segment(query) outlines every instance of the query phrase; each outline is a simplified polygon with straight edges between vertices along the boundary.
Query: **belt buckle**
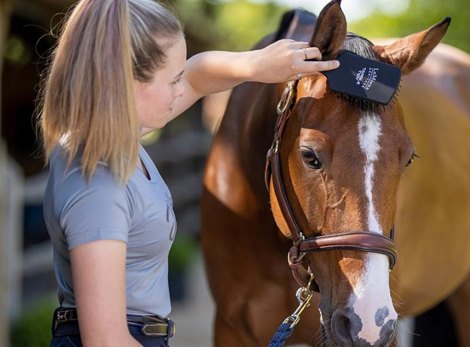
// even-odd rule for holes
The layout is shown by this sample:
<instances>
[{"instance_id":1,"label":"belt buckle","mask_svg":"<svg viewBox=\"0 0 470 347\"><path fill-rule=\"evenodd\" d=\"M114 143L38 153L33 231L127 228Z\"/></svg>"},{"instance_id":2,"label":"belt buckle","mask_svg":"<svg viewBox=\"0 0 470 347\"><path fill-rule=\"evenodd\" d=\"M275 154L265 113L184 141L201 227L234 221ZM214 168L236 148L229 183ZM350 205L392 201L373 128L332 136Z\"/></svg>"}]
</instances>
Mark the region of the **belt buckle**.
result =
<instances>
[{"instance_id":1,"label":"belt buckle","mask_svg":"<svg viewBox=\"0 0 470 347\"><path fill-rule=\"evenodd\" d=\"M52 323L52 333L54 334L58 327L65 322L77 319L74 316L74 311L72 310L66 309L59 307L54 311Z\"/></svg>"},{"instance_id":2,"label":"belt buckle","mask_svg":"<svg viewBox=\"0 0 470 347\"><path fill-rule=\"evenodd\" d=\"M59 323L59 324L70 320L74 320L73 311L74 310L70 310L64 309L66 310L57 310L56 315L57 322Z\"/></svg>"},{"instance_id":3,"label":"belt buckle","mask_svg":"<svg viewBox=\"0 0 470 347\"><path fill-rule=\"evenodd\" d=\"M141 331L143 335L158 337L158 336L170 338L175 335L175 326L174 322L168 319L163 320L165 321L152 323L146 323L141 327Z\"/></svg>"},{"instance_id":4,"label":"belt buckle","mask_svg":"<svg viewBox=\"0 0 470 347\"><path fill-rule=\"evenodd\" d=\"M141 330L142 334L146 336L160 337L167 336L167 324L162 322L163 323L146 323L142 325Z\"/></svg>"},{"instance_id":5,"label":"belt buckle","mask_svg":"<svg viewBox=\"0 0 470 347\"><path fill-rule=\"evenodd\" d=\"M168 338L170 338L174 336L176 331L176 327L174 322L172 320L168 319L167 320L168 326L167 330L167 334Z\"/></svg>"}]
</instances>

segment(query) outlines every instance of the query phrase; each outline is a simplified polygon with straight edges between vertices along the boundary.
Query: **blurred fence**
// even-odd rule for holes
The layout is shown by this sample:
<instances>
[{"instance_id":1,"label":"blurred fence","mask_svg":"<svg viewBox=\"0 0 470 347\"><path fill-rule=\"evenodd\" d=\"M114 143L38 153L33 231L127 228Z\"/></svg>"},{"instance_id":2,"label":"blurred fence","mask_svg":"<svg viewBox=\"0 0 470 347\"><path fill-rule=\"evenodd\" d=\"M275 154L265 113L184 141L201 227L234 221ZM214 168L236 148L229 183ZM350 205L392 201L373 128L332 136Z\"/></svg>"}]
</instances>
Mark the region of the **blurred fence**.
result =
<instances>
[{"instance_id":1,"label":"blurred fence","mask_svg":"<svg viewBox=\"0 0 470 347\"><path fill-rule=\"evenodd\" d=\"M17 164L7 158L3 150L0 147L0 182L1 186L0 198L1 204L0 208L1 238L0 246L1 286L0 299L1 303L0 310L0 346L8 346L8 330L10 319L18 315L20 311L21 302L22 254L22 205L23 189L22 174Z\"/></svg>"}]
</instances>

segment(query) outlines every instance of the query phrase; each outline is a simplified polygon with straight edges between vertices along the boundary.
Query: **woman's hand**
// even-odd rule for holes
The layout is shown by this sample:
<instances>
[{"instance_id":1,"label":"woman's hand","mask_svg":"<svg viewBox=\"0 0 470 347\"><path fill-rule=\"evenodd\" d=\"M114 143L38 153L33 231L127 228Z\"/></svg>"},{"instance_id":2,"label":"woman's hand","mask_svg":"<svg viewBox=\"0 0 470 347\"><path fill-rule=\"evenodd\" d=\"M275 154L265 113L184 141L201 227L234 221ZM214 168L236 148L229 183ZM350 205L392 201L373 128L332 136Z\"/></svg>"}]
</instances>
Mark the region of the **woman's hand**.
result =
<instances>
[{"instance_id":1,"label":"woman's hand","mask_svg":"<svg viewBox=\"0 0 470 347\"><path fill-rule=\"evenodd\" d=\"M324 71L334 69L339 66L339 61L320 61L322 57L318 48L312 47L306 42L299 42L288 39L284 39L275 42L262 49L242 52L210 51L197 54L191 57L185 64L185 71L182 81L185 91L173 108L173 118L180 114L200 98L206 95L230 89L241 83L248 81L268 83L277 83L297 79ZM306 61L306 59L315 59L319 61Z\"/></svg>"},{"instance_id":2,"label":"woman's hand","mask_svg":"<svg viewBox=\"0 0 470 347\"><path fill-rule=\"evenodd\" d=\"M321 71L331 70L339 67L339 62L335 60L325 61L321 61L322 55L318 48L314 47L310 47L308 42L300 42L288 39L284 39L275 42L262 49L251 52L251 80L267 83L276 83L296 79L315 74ZM313 59L316 61L307 61L307 59Z\"/></svg>"}]
</instances>

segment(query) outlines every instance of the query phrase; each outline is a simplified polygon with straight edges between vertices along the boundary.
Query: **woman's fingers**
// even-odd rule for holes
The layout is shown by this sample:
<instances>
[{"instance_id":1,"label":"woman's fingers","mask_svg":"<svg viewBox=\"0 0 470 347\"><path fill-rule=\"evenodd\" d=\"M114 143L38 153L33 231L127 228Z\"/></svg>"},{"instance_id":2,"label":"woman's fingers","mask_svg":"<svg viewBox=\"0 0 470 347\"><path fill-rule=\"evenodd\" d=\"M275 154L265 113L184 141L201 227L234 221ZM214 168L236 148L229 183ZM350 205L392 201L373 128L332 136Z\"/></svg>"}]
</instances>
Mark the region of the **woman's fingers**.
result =
<instances>
[{"instance_id":1,"label":"woman's fingers","mask_svg":"<svg viewBox=\"0 0 470 347\"><path fill-rule=\"evenodd\" d=\"M302 51L304 55L304 60L320 60L322 59L322 55L320 51L317 47L310 47L306 48L303 48Z\"/></svg>"},{"instance_id":2,"label":"woman's fingers","mask_svg":"<svg viewBox=\"0 0 470 347\"><path fill-rule=\"evenodd\" d=\"M339 66L339 62L335 60L327 61L321 61L322 57L320 50L316 47L311 47L308 42L298 42L289 40L288 42L289 48L295 51L295 59L294 67L297 72L296 76L299 76L298 73L302 74L302 77L321 71L325 71L334 69Z\"/></svg>"},{"instance_id":3,"label":"woman's fingers","mask_svg":"<svg viewBox=\"0 0 470 347\"><path fill-rule=\"evenodd\" d=\"M299 72L295 73L289 80L299 80L306 77L317 74L322 71L332 70L338 68L340 64L337 60L331 60L329 61L304 61L297 65L294 70Z\"/></svg>"},{"instance_id":4,"label":"woman's fingers","mask_svg":"<svg viewBox=\"0 0 470 347\"><path fill-rule=\"evenodd\" d=\"M327 61L303 61L298 64L297 63L296 69L298 72L303 73L304 76L309 74L313 74L317 72L331 70L338 68L340 64L339 61L335 60L331 60Z\"/></svg>"},{"instance_id":5,"label":"woman's fingers","mask_svg":"<svg viewBox=\"0 0 470 347\"><path fill-rule=\"evenodd\" d=\"M321 61L322 57L320 50L316 47L311 47L308 42L299 42L288 39L284 39L276 42L258 51L253 52L258 57L252 60L256 67L253 80L270 83L275 83L295 79L299 79L319 72L337 68L339 65L339 61Z\"/></svg>"},{"instance_id":6,"label":"woman's fingers","mask_svg":"<svg viewBox=\"0 0 470 347\"><path fill-rule=\"evenodd\" d=\"M311 47L309 43L307 42L301 42L290 40L285 40L289 48L300 53L300 57L302 57L304 61L305 60L310 59L321 60L322 56L320 50L316 47Z\"/></svg>"},{"instance_id":7,"label":"woman's fingers","mask_svg":"<svg viewBox=\"0 0 470 347\"><path fill-rule=\"evenodd\" d=\"M299 41L298 41L287 39L286 42L288 42L289 46L293 49L314 48L310 46L309 42Z\"/></svg>"}]
</instances>

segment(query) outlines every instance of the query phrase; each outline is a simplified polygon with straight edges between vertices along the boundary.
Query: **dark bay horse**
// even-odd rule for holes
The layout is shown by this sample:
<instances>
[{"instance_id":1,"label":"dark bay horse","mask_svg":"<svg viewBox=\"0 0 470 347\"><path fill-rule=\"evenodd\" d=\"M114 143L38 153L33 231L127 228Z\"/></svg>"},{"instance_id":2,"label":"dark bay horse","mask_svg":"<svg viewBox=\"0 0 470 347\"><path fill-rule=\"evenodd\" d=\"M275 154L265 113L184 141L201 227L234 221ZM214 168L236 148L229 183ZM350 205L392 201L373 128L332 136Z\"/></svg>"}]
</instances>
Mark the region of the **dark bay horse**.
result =
<instances>
[{"instance_id":1,"label":"dark bay horse","mask_svg":"<svg viewBox=\"0 0 470 347\"><path fill-rule=\"evenodd\" d=\"M398 316L417 315L446 298L456 320L461 346L470 346L470 178L470 59L462 53L441 45L424 65L413 74L443 37L449 24L448 18L424 31L379 46L346 31L346 22L338 1L333 1L322 10L315 24L302 17L286 17L278 32L265 38L259 48L281 37L307 41L320 49L325 59L335 58L342 49L398 66L404 76L400 93L389 106L371 106L339 96L331 91L324 75L306 77L295 83L295 95L279 146L280 171L286 198L299 227L307 237L345 235L347 242L354 231L363 237L375 234L370 240L387 239L395 225L398 260L389 278L390 254L377 251L377 247L342 247L306 254L301 261L307 263L321 292L314 295L313 303L304 313L289 342L335 346L386 346L393 342ZM202 200L202 242L210 287L216 303L215 346L266 346L280 322L298 306L295 293L299 285L294 279L286 258L292 244L293 233L271 175L268 191L264 182L266 155L272 144L276 120L276 107L287 84L274 85L247 83L234 89L212 146L206 167Z\"/></svg>"}]
</instances>

